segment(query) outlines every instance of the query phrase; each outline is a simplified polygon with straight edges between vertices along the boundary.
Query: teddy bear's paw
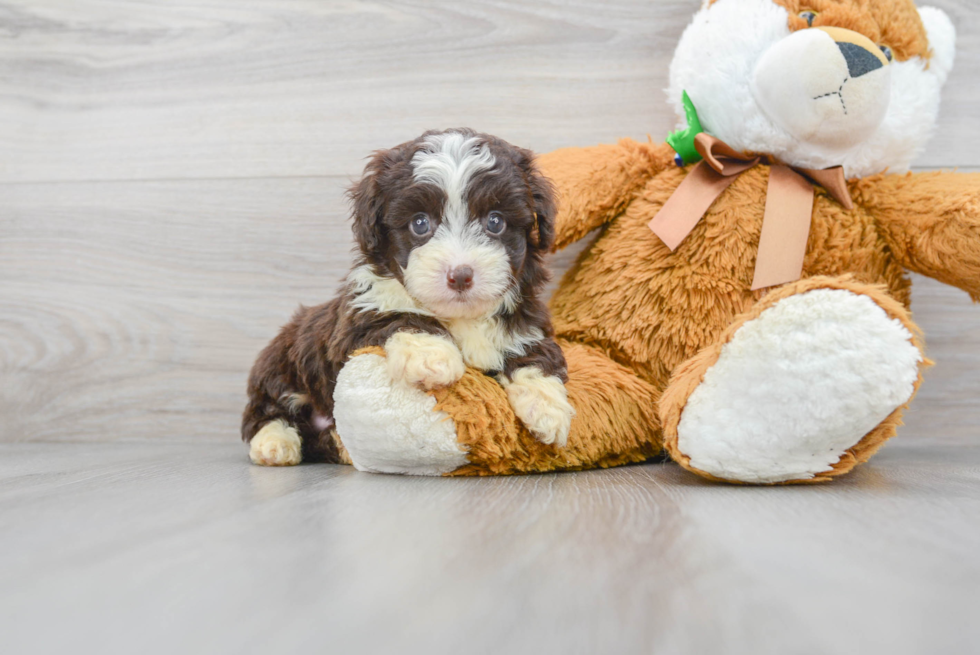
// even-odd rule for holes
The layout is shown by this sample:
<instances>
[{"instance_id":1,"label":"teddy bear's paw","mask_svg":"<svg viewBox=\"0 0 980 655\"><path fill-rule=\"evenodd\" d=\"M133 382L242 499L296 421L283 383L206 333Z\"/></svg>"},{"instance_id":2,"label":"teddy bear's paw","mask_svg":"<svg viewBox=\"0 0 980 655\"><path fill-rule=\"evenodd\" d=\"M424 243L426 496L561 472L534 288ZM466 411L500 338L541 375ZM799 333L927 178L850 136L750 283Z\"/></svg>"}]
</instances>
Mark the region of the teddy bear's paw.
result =
<instances>
[{"instance_id":1,"label":"teddy bear's paw","mask_svg":"<svg viewBox=\"0 0 980 655\"><path fill-rule=\"evenodd\" d=\"M429 390L451 385L462 377L465 367L461 354L457 346L444 337L423 333L397 332L385 342L388 373L393 380L400 380Z\"/></svg>"},{"instance_id":2,"label":"teddy bear's paw","mask_svg":"<svg viewBox=\"0 0 980 655\"><path fill-rule=\"evenodd\" d=\"M689 459L690 468L718 478L753 483L770 483L807 480L831 471L848 449L852 448L913 395L923 357L908 328L898 319L892 318L868 296L841 289L822 288L787 297L742 325L722 348L716 362L703 372L703 378L687 399L677 426L676 450Z\"/></svg>"},{"instance_id":3,"label":"teddy bear's paw","mask_svg":"<svg viewBox=\"0 0 980 655\"><path fill-rule=\"evenodd\" d=\"M249 444L249 457L254 464L266 466L288 466L300 464L302 457L301 439L296 429L279 420L275 420L266 424L254 435Z\"/></svg>"},{"instance_id":4,"label":"teddy bear's paw","mask_svg":"<svg viewBox=\"0 0 980 655\"><path fill-rule=\"evenodd\" d=\"M545 375L537 367L525 367L516 370L509 378L502 374L498 379L507 392L510 404L516 415L536 438L545 444L566 445L572 419L575 413L573 408L568 401L566 388L559 378Z\"/></svg>"},{"instance_id":5,"label":"teddy bear's paw","mask_svg":"<svg viewBox=\"0 0 980 655\"><path fill-rule=\"evenodd\" d=\"M366 353L353 356L339 372L334 394L334 416L338 434L355 468L362 471L419 475L442 475L468 463L466 453L458 443L455 423L448 414L435 409L436 399L416 387L393 380L385 357L379 354Z\"/></svg>"}]
</instances>

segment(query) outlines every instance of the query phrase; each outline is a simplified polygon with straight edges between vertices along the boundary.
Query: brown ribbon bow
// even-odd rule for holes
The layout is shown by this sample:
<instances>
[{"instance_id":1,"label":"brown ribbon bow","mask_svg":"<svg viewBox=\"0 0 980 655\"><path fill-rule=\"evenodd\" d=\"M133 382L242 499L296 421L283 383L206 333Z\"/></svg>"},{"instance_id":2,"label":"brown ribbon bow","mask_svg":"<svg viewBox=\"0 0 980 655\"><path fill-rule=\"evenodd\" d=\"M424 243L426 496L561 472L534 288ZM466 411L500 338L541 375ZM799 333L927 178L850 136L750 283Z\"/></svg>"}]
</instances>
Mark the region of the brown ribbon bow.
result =
<instances>
[{"instance_id":1,"label":"brown ribbon bow","mask_svg":"<svg viewBox=\"0 0 980 655\"><path fill-rule=\"evenodd\" d=\"M813 184L819 184L847 210L853 207L841 166L824 169L793 168L776 163L764 156L749 157L738 152L719 139L702 132L695 137L695 147L705 160L696 164L649 224L650 229L673 251L692 230L714 201L739 175L760 163L769 163L771 167L755 271L751 289L755 290L794 281L800 278L810 226L814 193Z\"/></svg>"}]
</instances>

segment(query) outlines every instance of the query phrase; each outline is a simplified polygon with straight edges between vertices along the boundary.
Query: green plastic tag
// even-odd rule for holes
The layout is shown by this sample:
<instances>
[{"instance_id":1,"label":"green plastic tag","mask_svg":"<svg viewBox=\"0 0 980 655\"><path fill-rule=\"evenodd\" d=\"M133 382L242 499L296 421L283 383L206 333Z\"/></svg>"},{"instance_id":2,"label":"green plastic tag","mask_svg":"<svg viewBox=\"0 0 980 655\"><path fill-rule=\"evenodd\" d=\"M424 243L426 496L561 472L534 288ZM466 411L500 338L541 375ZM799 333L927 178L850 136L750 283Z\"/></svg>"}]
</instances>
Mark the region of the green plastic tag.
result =
<instances>
[{"instance_id":1,"label":"green plastic tag","mask_svg":"<svg viewBox=\"0 0 980 655\"><path fill-rule=\"evenodd\" d=\"M680 166L695 163L703 159L694 146L694 141L696 135L704 131L702 127L696 110L686 91L682 91L682 100L686 120L688 127L682 130L674 131L667 136L666 141L677 153L680 158Z\"/></svg>"}]
</instances>

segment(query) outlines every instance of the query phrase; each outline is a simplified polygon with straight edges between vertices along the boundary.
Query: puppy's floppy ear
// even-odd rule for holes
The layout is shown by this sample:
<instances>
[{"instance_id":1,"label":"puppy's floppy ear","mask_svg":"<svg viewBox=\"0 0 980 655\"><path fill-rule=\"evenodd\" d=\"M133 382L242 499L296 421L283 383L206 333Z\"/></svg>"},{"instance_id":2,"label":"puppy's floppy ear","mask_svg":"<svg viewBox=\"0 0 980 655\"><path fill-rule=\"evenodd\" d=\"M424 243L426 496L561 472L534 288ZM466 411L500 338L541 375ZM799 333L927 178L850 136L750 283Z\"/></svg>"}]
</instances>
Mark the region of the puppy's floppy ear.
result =
<instances>
[{"instance_id":1,"label":"puppy's floppy ear","mask_svg":"<svg viewBox=\"0 0 980 655\"><path fill-rule=\"evenodd\" d=\"M555 238L554 223L557 211L557 204L555 188L551 181L540 172L535 163L533 153L525 150L522 154L520 165L523 171L532 199L533 210L535 214L535 224L532 228L530 238L532 246L541 251L549 251L553 245Z\"/></svg>"},{"instance_id":2,"label":"puppy's floppy ear","mask_svg":"<svg viewBox=\"0 0 980 655\"><path fill-rule=\"evenodd\" d=\"M362 252L367 254L376 252L382 248L385 240L383 225L385 206L385 198L382 188L382 179L388 166L389 151L376 151L367 165L360 180L349 188L348 195L352 206L353 224L352 229L356 240Z\"/></svg>"}]
</instances>

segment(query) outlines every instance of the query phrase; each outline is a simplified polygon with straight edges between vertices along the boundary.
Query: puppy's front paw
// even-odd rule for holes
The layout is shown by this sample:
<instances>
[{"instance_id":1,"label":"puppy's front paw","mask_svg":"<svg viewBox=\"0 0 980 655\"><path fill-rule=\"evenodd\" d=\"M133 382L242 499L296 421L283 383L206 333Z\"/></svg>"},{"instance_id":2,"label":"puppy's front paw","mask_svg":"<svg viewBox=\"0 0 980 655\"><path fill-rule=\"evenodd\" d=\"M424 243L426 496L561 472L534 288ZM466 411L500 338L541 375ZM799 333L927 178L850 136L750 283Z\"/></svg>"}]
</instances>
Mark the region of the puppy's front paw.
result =
<instances>
[{"instance_id":1,"label":"puppy's front paw","mask_svg":"<svg viewBox=\"0 0 980 655\"><path fill-rule=\"evenodd\" d=\"M393 380L400 380L428 389L449 386L461 378L465 370L462 356L457 346L444 337L423 333L397 332L385 342L388 371Z\"/></svg>"},{"instance_id":2,"label":"puppy's front paw","mask_svg":"<svg viewBox=\"0 0 980 655\"><path fill-rule=\"evenodd\" d=\"M564 385L558 377L544 375L536 366L517 369L508 379L504 374L498 378L505 389L514 412L537 439L546 444L566 445L571 422L575 412L567 399L567 392Z\"/></svg>"},{"instance_id":3,"label":"puppy's front paw","mask_svg":"<svg viewBox=\"0 0 980 655\"><path fill-rule=\"evenodd\" d=\"M254 435L249 444L250 448L250 458L254 464L268 466L289 466L299 464L302 458L301 451L301 439L296 429L279 420L275 420L266 424Z\"/></svg>"}]
</instances>

